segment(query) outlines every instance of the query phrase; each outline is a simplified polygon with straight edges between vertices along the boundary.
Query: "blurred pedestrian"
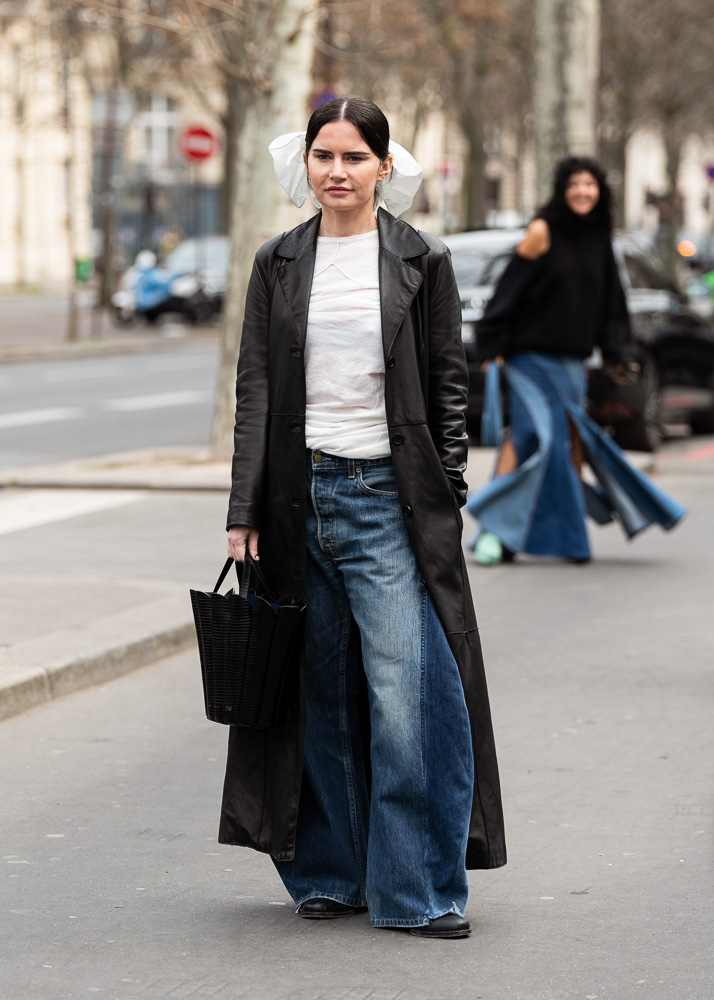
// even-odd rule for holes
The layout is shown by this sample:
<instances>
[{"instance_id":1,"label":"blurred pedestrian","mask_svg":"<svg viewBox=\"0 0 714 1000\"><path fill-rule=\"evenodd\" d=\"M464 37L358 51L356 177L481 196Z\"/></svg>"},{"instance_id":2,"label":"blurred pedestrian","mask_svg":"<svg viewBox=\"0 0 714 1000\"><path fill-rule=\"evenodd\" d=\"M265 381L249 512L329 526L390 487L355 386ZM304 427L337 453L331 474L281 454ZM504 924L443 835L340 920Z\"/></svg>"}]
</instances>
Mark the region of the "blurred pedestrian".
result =
<instances>
[{"instance_id":1,"label":"blurred pedestrian","mask_svg":"<svg viewBox=\"0 0 714 1000\"><path fill-rule=\"evenodd\" d=\"M258 252L248 290L237 380L237 402L228 548L235 561L258 556L273 589L308 601L304 648L287 722L264 733L232 726L219 840L269 852L302 917L335 919L367 907L374 927L403 927L420 936L454 938L468 935L466 869L496 867L506 863L498 775L479 639L461 549L460 507L465 501L467 371L460 334L460 304L449 254L441 242L394 218L411 203L422 175L413 158L390 140L388 122L378 106L357 98L339 98L317 107L305 132L282 136L270 145L281 184L299 206L310 193L322 211L307 222L267 243Z\"/></svg>"},{"instance_id":2,"label":"blurred pedestrian","mask_svg":"<svg viewBox=\"0 0 714 1000\"><path fill-rule=\"evenodd\" d=\"M617 516L629 538L654 522L670 530L685 512L628 463L622 452L583 411L586 392L585 360L598 346L615 382L624 382L638 376L637 352L631 336L627 307L612 248L611 196L602 167L590 157L568 157L557 166L552 197L528 227L477 326L477 349L484 371L493 363L501 367L508 385L509 423L492 482L469 499L467 508L482 526L473 551L477 562L488 565L511 559L519 552L585 562L592 558L585 525L586 513L603 525ZM580 482L580 467L586 459L598 480L597 486Z\"/></svg>"}]
</instances>

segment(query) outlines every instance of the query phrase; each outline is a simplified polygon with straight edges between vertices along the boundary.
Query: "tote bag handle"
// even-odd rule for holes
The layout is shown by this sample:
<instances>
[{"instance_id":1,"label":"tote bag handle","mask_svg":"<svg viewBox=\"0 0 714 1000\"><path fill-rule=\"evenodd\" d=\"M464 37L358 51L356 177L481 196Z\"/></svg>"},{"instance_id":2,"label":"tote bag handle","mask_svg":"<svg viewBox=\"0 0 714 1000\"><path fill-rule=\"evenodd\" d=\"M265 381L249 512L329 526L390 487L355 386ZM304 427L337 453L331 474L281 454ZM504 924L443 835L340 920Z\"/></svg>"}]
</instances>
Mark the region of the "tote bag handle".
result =
<instances>
[{"instance_id":1,"label":"tote bag handle","mask_svg":"<svg viewBox=\"0 0 714 1000\"><path fill-rule=\"evenodd\" d=\"M263 587L269 600L275 604L279 603L275 598L269 585L262 571L256 562L252 558L248 552L246 552L240 583L239 595L246 598L249 588L251 572L255 572ZM217 593L224 581L231 567L235 561L232 557L228 557L214 588L212 593ZM236 563L236 573L238 572Z\"/></svg>"}]
</instances>

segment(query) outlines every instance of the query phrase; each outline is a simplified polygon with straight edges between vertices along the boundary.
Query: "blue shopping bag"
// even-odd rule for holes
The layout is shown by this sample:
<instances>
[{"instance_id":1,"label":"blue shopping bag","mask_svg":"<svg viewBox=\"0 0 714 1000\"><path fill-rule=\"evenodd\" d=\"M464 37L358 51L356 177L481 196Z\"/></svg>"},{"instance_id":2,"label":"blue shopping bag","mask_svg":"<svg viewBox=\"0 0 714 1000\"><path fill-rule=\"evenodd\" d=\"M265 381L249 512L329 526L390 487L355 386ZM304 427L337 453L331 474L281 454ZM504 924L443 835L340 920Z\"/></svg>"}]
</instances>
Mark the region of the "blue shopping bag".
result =
<instances>
[{"instance_id":1,"label":"blue shopping bag","mask_svg":"<svg viewBox=\"0 0 714 1000\"><path fill-rule=\"evenodd\" d=\"M500 385L500 367L492 361L485 375L485 388L484 401L481 424L481 445L487 447L496 447L500 444L503 428L503 416Z\"/></svg>"}]
</instances>

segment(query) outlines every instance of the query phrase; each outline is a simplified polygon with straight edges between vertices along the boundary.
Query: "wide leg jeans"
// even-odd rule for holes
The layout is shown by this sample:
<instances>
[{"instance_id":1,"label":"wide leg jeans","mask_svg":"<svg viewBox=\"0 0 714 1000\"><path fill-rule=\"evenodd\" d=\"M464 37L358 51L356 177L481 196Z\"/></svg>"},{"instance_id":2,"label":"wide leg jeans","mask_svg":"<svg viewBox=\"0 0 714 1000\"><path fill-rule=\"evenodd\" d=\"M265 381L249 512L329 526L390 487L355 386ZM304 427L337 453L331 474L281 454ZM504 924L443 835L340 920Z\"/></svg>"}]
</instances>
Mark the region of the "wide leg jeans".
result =
<instances>
[{"instance_id":1,"label":"wide leg jeans","mask_svg":"<svg viewBox=\"0 0 714 1000\"><path fill-rule=\"evenodd\" d=\"M415 560L407 534L390 459L358 460L308 452L307 618L306 623L307 698L305 758L297 826L295 859L274 863L296 905L317 896L368 908L373 926L418 926L448 912L463 914L468 894L465 856L473 789L473 762L469 722L458 669ZM368 750L363 747L359 712L360 700L368 702L370 741ZM359 698L362 666L367 698Z\"/></svg>"}]
</instances>

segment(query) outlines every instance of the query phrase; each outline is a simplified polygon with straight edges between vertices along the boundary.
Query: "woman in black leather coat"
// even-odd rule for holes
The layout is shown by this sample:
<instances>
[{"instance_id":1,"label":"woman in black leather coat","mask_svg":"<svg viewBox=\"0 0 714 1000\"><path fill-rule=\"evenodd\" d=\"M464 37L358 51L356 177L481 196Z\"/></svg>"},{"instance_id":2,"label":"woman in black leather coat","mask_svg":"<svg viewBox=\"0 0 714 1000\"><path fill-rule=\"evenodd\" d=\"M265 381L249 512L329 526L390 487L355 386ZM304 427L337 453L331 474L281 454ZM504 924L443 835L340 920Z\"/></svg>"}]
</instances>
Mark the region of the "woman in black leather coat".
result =
<instances>
[{"instance_id":1,"label":"woman in black leather coat","mask_svg":"<svg viewBox=\"0 0 714 1000\"><path fill-rule=\"evenodd\" d=\"M387 203L391 161L387 120L375 105L350 97L329 102L314 112L307 129L304 164L321 214L260 248L248 291L238 371L233 481L228 514L229 554L242 562L246 546L258 558L274 590L308 602L306 634L285 724L266 733L232 727L219 840L269 852L302 917L341 917L367 907L374 926L404 927L421 936L463 937L471 930L463 914L467 891L465 868L498 867L506 861L498 774L481 650L461 546L461 507L465 502L467 372L460 334L460 304L448 251L442 243L375 207L381 195Z\"/></svg>"}]
</instances>

